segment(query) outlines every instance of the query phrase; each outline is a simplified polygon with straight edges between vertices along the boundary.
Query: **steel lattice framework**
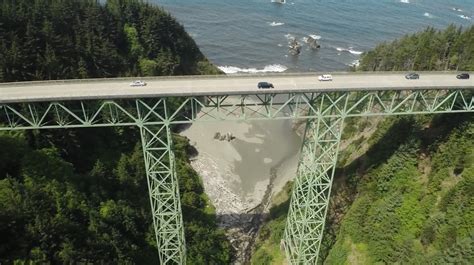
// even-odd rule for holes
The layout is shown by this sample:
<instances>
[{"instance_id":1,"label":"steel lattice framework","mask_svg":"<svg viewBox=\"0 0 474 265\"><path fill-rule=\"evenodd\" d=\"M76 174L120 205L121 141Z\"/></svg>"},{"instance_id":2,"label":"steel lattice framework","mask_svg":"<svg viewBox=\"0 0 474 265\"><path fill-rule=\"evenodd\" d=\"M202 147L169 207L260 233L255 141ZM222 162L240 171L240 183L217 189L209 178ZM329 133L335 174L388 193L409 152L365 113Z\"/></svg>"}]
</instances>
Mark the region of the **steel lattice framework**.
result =
<instances>
[{"instance_id":1,"label":"steel lattice framework","mask_svg":"<svg viewBox=\"0 0 474 265\"><path fill-rule=\"evenodd\" d=\"M316 264L323 234L325 221L344 119L348 117L366 116L474 112L474 89L450 89L368 90L297 93L278 93L248 94L239 96L219 95L179 98L171 97L109 100L105 99L47 102L0 103L0 131L13 130L73 128L119 126L137 126L140 130L146 169L153 220L160 260L162 264L182 264L186 263L184 233L178 185L176 173L170 126L174 124L192 123L198 121L237 120L307 119L307 123L301 156L294 185L284 238L284 244L287 257L291 264Z\"/></svg>"}]
</instances>

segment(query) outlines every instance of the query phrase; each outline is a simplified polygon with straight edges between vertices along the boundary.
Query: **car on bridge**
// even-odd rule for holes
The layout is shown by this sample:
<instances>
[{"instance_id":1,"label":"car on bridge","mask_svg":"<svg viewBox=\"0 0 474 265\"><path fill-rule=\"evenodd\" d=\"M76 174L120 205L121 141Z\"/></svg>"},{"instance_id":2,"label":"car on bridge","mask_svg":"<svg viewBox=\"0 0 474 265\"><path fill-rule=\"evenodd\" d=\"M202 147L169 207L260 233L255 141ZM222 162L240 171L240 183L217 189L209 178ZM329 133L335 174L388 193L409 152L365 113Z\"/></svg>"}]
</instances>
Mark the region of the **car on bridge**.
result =
<instances>
[{"instance_id":1,"label":"car on bridge","mask_svg":"<svg viewBox=\"0 0 474 265\"><path fill-rule=\"evenodd\" d=\"M470 77L471 76L467 73L463 73L459 74L455 77L458 79L469 79Z\"/></svg>"},{"instance_id":2,"label":"car on bridge","mask_svg":"<svg viewBox=\"0 0 474 265\"><path fill-rule=\"evenodd\" d=\"M420 78L419 74L415 73L410 73L404 76L406 77L404 78L409 79L418 79Z\"/></svg>"},{"instance_id":3,"label":"car on bridge","mask_svg":"<svg viewBox=\"0 0 474 265\"><path fill-rule=\"evenodd\" d=\"M273 84L268 82L259 82L257 85L258 89L265 89L274 88Z\"/></svg>"},{"instance_id":4,"label":"car on bridge","mask_svg":"<svg viewBox=\"0 0 474 265\"><path fill-rule=\"evenodd\" d=\"M147 84L146 82L139 80L134 80L136 81L132 81L130 84L131 87L146 86Z\"/></svg>"},{"instance_id":5,"label":"car on bridge","mask_svg":"<svg viewBox=\"0 0 474 265\"><path fill-rule=\"evenodd\" d=\"M325 74L318 77L319 82L320 81L331 81L333 80L332 75L328 74Z\"/></svg>"}]
</instances>

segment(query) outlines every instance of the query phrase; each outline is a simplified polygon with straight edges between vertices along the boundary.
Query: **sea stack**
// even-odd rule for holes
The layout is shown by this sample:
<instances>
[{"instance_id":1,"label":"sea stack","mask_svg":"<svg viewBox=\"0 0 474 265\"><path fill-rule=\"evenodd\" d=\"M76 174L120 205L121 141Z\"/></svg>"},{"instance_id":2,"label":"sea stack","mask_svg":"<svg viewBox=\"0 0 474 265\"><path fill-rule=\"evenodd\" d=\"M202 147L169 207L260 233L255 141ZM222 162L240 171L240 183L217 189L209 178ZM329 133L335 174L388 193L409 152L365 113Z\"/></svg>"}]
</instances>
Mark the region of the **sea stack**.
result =
<instances>
[{"instance_id":1,"label":"sea stack","mask_svg":"<svg viewBox=\"0 0 474 265\"><path fill-rule=\"evenodd\" d=\"M307 40L306 41L307 45L308 44L311 49L318 49L320 48L320 44L318 43L316 39L311 36L308 36Z\"/></svg>"},{"instance_id":2,"label":"sea stack","mask_svg":"<svg viewBox=\"0 0 474 265\"><path fill-rule=\"evenodd\" d=\"M292 39L291 39L288 46L289 48L289 53L292 55L299 55L301 52L301 46L294 38Z\"/></svg>"}]
</instances>

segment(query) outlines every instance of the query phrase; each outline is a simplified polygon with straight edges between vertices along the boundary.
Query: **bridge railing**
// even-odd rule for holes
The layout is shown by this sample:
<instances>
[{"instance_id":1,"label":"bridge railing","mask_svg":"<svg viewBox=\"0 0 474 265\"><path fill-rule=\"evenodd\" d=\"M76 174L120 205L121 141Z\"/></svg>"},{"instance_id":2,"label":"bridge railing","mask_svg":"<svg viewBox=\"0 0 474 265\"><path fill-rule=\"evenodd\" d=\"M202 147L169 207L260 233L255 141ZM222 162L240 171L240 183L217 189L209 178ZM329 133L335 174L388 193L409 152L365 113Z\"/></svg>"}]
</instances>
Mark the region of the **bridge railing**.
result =
<instances>
[{"instance_id":1,"label":"bridge railing","mask_svg":"<svg viewBox=\"0 0 474 265\"><path fill-rule=\"evenodd\" d=\"M343 72L296 72L274 73L254 73L250 74L242 73L215 75L194 75L172 76L167 76L125 77L99 78L77 79L48 80L38 81L5 82L0 84L0 86L13 86L36 85L48 84L83 83L106 82L116 82L120 81L129 82L135 80L153 81L168 80L181 80L204 79L217 79L238 78L265 77L269 78L274 77L286 77L309 76L313 75L316 77L323 74L330 74L334 76L353 75L404 75L411 71L366 71L354 72L347 71ZM416 71L417 73L425 75L438 74L455 75L462 72L456 71Z\"/></svg>"}]
</instances>

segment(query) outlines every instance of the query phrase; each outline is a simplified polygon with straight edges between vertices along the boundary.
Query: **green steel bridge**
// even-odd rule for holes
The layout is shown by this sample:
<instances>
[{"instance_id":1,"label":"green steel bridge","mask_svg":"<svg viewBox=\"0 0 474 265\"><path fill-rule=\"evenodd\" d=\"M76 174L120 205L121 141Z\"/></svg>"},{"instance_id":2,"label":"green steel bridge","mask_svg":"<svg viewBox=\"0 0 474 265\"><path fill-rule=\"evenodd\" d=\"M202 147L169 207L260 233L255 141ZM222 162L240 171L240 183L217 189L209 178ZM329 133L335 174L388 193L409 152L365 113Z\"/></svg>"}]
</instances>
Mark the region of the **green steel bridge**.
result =
<instances>
[{"instance_id":1,"label":"green steel bridge","mask_svg":"<svg viewBox=\"0 0 474 265\"><path fill-rule=\"evenodd\" d=\"M147 86L136 88L128 86L131 78L37 82L0 83L0 131L42 129L59 129L116 126L136 126L140 130L148 184L150 201L159 257L162 264L186 264L186 254L182 216L171 134L171 125L178 124L222 120L237 120L306 119L306 127L297 174L294 184L283 242L289 264L316 264L322 239L334 172L345 119L350 117L381 116L474 112L474 83L473 79L457 80L454 73L438 72L422 73L420 80L405 80L403 73L333 73L333 82L317 82L317 74L287 74L256 76L207 76L152 78L145 79ZM256 89L257 81L271 81L276 89Z\"/></svg>"}]
</instances>

